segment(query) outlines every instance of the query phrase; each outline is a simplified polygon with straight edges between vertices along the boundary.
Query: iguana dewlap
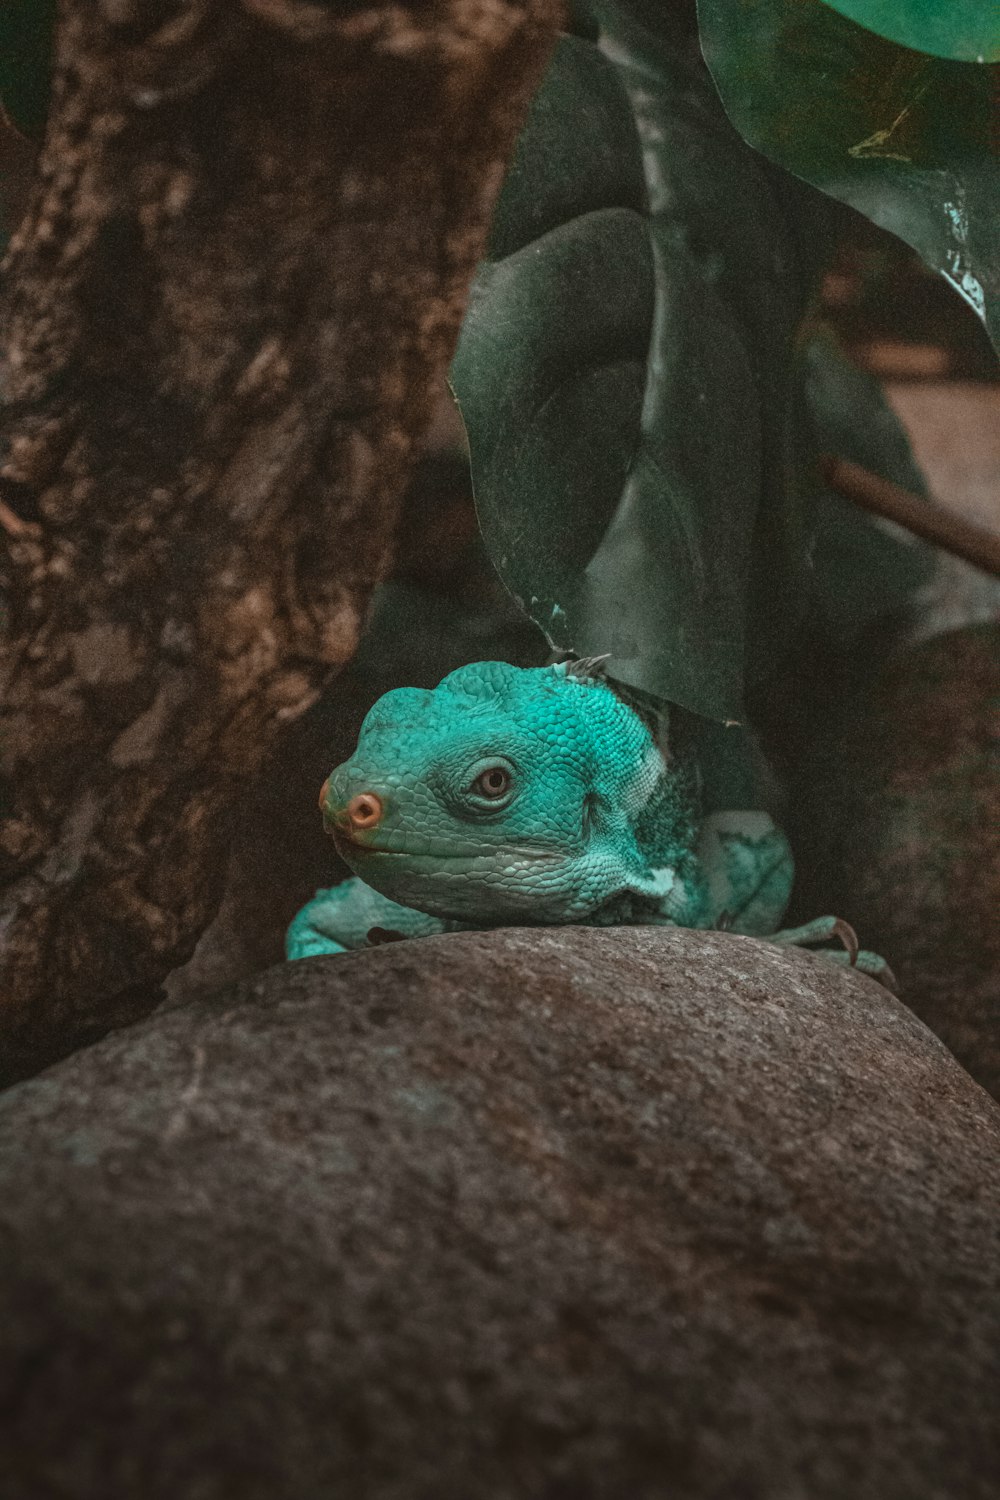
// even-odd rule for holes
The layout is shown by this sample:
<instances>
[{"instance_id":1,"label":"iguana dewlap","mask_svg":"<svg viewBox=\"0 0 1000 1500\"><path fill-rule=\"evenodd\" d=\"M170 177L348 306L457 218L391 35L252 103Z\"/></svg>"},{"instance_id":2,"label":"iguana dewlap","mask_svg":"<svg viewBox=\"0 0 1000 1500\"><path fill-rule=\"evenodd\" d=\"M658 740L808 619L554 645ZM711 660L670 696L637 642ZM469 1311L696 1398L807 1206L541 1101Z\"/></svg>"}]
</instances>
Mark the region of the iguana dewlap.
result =
<instances>
[{"instance_id":1,"label":"iguana dewlap","mask_svg":"<svg viewBox=\"0 0 1000 1500\"><path fill-rule=\"evenodd\" d=\"M784 943L816 943L840 936L850 951L828 955L886 978L888 971L877 955L858 953L847 925L828 917L784 933L778 930L790 895L794 867L787 841L766 812L717 812L697 823L684 777L671 768L643 719L602 680L565 665L526 669L484 661L455 670L433 690L397 689L379 699L365 718L354 756L332 773L321 792L322 815L340 854L358 877L316 894L291 923L285 948L290 959L366 946L393 937L502 925L659 923L696 928L719 927Z\"/></svg>"}]
</instances>

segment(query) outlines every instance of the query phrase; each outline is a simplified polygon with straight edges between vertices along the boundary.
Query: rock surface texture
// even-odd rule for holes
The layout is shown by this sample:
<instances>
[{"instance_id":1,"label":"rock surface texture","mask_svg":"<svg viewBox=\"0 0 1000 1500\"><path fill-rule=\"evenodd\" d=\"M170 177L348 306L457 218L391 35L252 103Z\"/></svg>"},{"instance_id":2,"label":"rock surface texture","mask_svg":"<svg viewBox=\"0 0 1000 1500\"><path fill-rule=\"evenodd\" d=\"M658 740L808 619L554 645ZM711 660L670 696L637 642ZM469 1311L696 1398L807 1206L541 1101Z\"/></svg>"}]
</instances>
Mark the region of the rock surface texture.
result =
<instances>
[{"instance_id":1,"label":"rock surface texture","mask_svg":"<svg viewBox=\"0 0 1000 1500\"><path fill-rule=\"evenodd\" d=\"M10 1090L0 1100L0 1442L5 1500L119 1500L123 1497L388 1500L702 1500L975 1500L1000 1493L1000 1111L917 1019L876 984L807 956L724 934L622 929L509 931L443 937L277 968L223 995L159 1014Z\"/></svg>"}]
</instances>

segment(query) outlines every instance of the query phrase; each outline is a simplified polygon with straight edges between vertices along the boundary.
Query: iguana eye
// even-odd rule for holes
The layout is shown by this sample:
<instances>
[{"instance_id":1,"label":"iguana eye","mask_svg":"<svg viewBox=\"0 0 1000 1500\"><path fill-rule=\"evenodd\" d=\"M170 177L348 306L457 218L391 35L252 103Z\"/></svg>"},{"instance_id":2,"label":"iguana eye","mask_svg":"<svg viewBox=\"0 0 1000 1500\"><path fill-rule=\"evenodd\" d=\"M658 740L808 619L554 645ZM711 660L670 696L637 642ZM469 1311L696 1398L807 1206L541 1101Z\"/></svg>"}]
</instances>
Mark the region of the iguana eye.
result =
<instances>
[{"instance_id":1,"label":"iguana eye","mask_svg":"<svg viewBox=\"0 0 1000 1500\"><path fill-rule=\"evenodd\" d=\"M489 767L480 773L472 784L472 790L487 799L497 799L505 795L511 784L510 773L503 767L498 765Z\"/></svg>"},{"instance_id":2,"label":"iguana eye","mask_svg":"<svg viewBox=\"0 0 1000 1500\"><path fill-rule=\"evenodd\" d=\"M459 816L491 818L502 814L518 793L519 786L518 767L499 753L489 757L485 756L465 766L461 781L452 794L452 806Z\"/></svg>"}]
</instances>

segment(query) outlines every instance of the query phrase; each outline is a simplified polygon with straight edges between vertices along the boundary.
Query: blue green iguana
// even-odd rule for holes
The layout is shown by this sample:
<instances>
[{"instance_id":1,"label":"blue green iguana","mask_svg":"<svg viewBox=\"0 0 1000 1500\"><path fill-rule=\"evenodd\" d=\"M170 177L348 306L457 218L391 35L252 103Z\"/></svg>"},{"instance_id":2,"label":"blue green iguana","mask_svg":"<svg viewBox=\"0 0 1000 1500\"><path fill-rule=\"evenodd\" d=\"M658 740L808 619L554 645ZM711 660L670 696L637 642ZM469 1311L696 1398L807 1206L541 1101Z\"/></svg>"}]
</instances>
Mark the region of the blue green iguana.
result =
<instances>
[{"instance_id":1,"label":"blue green iguana","mask_svg":"<svg viewBox=\"0 0 1000 1500\"><path fill-rule=\"evenodd\" d=\"M500 662L479 662L450 673L434 690L399 688L383 695L366 716L354 756L331 774L319 796L324 821L342 857L358 877L317 893L289 927L286 949L289 959L339 952L401 937L515 924L660 924L702 929L720 927L785 945L842 941L845 950L827 953L893 984L886 964L876 955L861 951L848 924L826 916L799 928L779 930L791 890L793 863L788 843L767 812L722 810L698 821L685 774L662 750L646 721L584 662L523 669Z\"/></svg>"}]
</instances>

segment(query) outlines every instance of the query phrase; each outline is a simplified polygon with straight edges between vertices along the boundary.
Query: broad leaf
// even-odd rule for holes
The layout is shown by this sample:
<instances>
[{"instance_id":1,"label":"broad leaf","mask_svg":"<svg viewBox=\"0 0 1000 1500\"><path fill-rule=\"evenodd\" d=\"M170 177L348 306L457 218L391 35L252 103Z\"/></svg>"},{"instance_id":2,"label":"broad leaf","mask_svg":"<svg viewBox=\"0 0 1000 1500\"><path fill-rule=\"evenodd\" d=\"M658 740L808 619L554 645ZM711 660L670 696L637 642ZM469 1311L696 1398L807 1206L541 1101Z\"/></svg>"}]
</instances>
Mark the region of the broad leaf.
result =
<instances>
[{"instance_id":1,"label":"broad leaf","mask_svg":"<svg viewBox=\"0 0 1000 1500\"><path fill-rule=\"evenodd\" d=\"M610 654L609 673L623 683L711 718L740 718L745 682L773 672L826 564L812 554L813 503L821 490L799 327L839 209L750 151L729 124L697 54L685 48L660 4L594 5L605 30L600 47L580 36L563 40L532 110L499 204L488 257L475 286L451 376L470 437L474 483L483 533L498 572L555 645L586 655ZM881 470L901 479L890 453Z\"/></svg>"},{"instance_id":2,"label":"broad leaf","mask_svg":"<svg viewBox=\"0 0 1000 1500\"><path fill-rule=\"evenodd\" d=\"M953 60L989 63L1000 61L1000 7L992 0L826 0L833 9L882 36L905 46Z\"/></svg>"},{"instance_id":3,"label":"broad leaf","mask_svg":"<svg viewBox=\"0 0 1000 1500\"><path fill-rule=\"evenodd\" d=\"M878 36L820 0L698 0L703 50L731 119L752 145L802 178L858 210L911 245L963 295L984 320L996 347L1000 346L1000 67L941 59ZM913 17L936 8L957 27L964 7L926 2L905 7ZM872 19L876 12L903 14L902 4L876 6L853 0L837 7ZM1000 11L992 2L979 8L994 32Z\"/></svg>"}]
</instances>

